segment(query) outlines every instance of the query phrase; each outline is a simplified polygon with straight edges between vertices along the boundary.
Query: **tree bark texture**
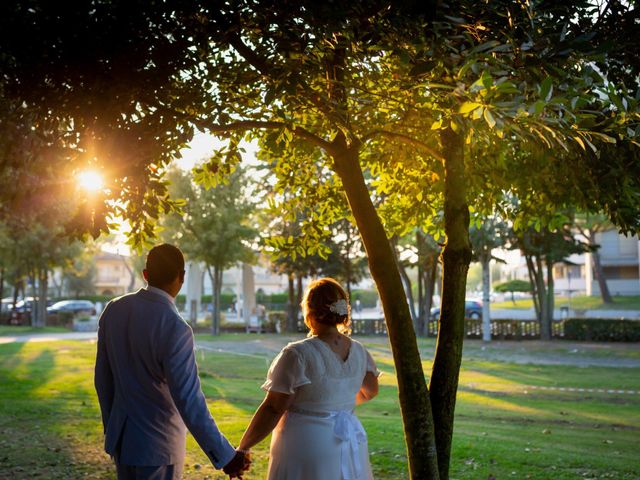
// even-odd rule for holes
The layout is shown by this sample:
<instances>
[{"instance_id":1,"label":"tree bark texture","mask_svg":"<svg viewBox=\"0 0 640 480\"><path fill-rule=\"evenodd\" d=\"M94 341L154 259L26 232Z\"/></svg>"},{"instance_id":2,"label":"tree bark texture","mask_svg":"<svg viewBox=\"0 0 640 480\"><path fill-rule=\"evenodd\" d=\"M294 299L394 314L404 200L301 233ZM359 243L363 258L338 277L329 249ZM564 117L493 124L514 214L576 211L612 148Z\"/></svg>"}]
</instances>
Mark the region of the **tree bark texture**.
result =
<instances>
[{"instance_id":1,"label":"tree bark texture","mask_svg":"<svg viewBox=\"0 0 640 480\"><path fill-rule=\"evenodd\" d=\"M443 275L442 304L433 370L429 388L434 417L440 479L448 479L456 397L464 336L465 302L467 272L472 256L472 251L469 236L469 210L466 198L466 184L464 162L464 141L461 135L447 129L442 132L441 137L445 162L445 189L444 212L445 231L447 242L443 252Z\"/></svg>"},{"instance_id":2,"label":"tree bark texture","mask_svg":"<svg viewBox=\"0 0 640 480\"><path fill-rule=\"evenodd\" d=\"M383 226L372 202L364 179L359 161L358 145L347 146L345 138L339 134L334 143L335 149L333 155L335 171L341 179L367 254L371 274L377 286L384 312L397 375L400 403L408 454L410 478L418 480L439 480L433 418L430 400L408 305L404 300L405 296L404 288L398 270L394 253Z\"/></svg>"}]
</instances>

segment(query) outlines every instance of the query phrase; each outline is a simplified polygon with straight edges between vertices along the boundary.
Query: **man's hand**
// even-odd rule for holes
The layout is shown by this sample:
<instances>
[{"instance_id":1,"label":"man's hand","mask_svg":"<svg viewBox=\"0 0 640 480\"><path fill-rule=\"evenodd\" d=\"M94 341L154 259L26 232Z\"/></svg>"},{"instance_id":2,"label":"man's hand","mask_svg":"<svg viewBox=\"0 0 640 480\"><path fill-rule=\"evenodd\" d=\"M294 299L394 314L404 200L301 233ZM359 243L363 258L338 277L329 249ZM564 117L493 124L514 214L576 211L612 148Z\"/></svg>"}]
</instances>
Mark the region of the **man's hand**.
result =
<instances>
[{"instance_id":1,"label":"man's hand","mask_svg":"<svg viewBox=\"0 0 640 480\"><path fill-rule=\"evenodd\" d=\"M251 463L250 454L249 452L242 451L237 449L235 455L228 464L223 467L223 472L228 475L231 479L236 478L242 479L243 473L249 469Z\"/></svg>"}]
</instances>

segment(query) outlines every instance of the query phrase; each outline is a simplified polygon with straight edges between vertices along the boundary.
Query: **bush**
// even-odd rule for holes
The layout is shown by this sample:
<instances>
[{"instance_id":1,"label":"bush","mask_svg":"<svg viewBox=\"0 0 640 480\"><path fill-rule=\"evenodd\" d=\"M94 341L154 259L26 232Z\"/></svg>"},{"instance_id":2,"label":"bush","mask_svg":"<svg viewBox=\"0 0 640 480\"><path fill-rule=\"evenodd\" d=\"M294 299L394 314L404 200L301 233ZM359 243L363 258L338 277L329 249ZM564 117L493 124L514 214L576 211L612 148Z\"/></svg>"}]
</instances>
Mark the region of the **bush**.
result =
<instances>
[{"instance_id":1,"label":"bush","mask_svg":"<svg viewBox=\"0 0 640 480\"><path fill-rule=\"evenodd\" d=\"M265 328L271 331L280 332L284 332L286 329L287 313L283 311L271 311L267 313L267 319L264 323Z\"/></svg>"},{"instance_id":2,"label":"bush","mask_svg":"<svg viewBox=\"0 0 640 480\"><path fill-rule=\"evenodd\" d=\"M378 299L378 294L376 290L352 290L351 295L351 304L355 305L356 300L360 300L362 308L373 308L376 306Z\"/></svg>"},{"instance_id":3,"label":"bush","mask_svg":"<svg viewBox=\"0 0 640 480\"><path fill-rule=\"evenodd\" d=\"M636 342L640 341L640 320L618 319L586 318L570 318L565 321L564 328L564 338L570 340L595 341L628 342Z\"/></svg>"},{"instance_id":4,"label":"bush","mask_svg":"<svg viewBox=\"0 0 640 480\"><path fill-rule=\"evenodd\" d=\"M48 326L58 326L67 328L71 328L73 325L73 321L75 316L73 312L62 311L55 314L48 315L46 322Z\"/></svg>"}]
</instances>

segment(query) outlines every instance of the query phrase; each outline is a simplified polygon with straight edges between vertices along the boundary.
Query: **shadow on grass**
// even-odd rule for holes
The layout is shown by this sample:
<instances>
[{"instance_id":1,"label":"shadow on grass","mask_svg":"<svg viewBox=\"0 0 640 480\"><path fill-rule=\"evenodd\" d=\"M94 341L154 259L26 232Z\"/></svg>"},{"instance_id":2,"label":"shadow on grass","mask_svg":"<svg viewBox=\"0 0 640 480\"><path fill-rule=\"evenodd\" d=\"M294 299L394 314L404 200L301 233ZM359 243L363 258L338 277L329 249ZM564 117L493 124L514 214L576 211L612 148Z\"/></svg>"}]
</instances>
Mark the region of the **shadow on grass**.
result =
<instances>
[{"instance_id":1,"label":"shadow on grass","mask_svg":"<svg viewBox=\"0 0 640 480\"><path fill-rule=\"evenodd\" d=\"M50 347L34 346L24 343L14 343L0 346L0 383L3 387L0 391L0 436L3 440L3 450L0 459L0 478L63 478L68 479L85 478L88 473L98 474L98 478L112 478L106 454L92 462L93 453L87 454L87 442L91 445L91 452L101 453L101 440L96 439L94 426L100 422L94 396L85 386L87 378L72 365L66 365L60 361L65 351ZM78 360L70 356L72 362Z\"/></svg>"}]
</instances>

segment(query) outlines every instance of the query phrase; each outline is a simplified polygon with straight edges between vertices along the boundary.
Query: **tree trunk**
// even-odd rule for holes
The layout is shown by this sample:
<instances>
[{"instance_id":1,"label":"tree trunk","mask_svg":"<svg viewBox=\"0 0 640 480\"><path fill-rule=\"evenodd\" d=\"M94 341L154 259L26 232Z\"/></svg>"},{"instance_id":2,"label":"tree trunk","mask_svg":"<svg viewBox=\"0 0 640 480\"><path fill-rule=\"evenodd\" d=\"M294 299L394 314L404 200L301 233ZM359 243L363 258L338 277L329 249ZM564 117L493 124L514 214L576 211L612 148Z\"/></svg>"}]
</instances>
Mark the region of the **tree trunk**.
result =
<instances>
[{"instance_id":1,"label":"tree trunk","mask_svg":"<svg viewBox=\"0 0 640 480\"><path fill-rule=\"evenodd\" d=\"M303 295L303 284L302 286L303 274L297 274L296 291L296 301L294 307L294 318L295 320L293 333L298 332L298 319L302 301Z\"/></svg>"},{"instance_id":2,"label":"tree trunk","mask_svg":"<svg viewBox=\"0 0 640 480\"><path fill-rule=\"evenodd\" d=\"M487 342L491 342L491 329L490 306L490 267L491 253L483 253L481 258L482 270L483 303L482 310L482 323L483 341Z\"/></svg>"},{"instance_id":3,"label":"tree trunk","mask_svg":"<svg viewBox=\"0 0 640 480\"><path fill-rule=\"evenodd\" d=\"M295 301L296 299L294 279L294 274L289 272L288 279L288 298L287 319L286 332L292 333L296 331L297 323Z\"/></svg>"},{"instance_id":4,"label":"tree trunk","mask_svg":"<svg viewBox=\"0 0 640 480\"><path fill-rule=\"evenodd\" d=\"M348 223L345 230L346 238L346 253L344 258L345 274L346 287L347 295L351 302L351 288L352 278L350 253L351 245L351 229Z\"/></svg>"},{"instance_id":5,"label":"tree trunk","mask_svg":"<svg viewBox=\"0 0 640 480\"><path fill-rule=\"evenodd\" d=\"M428 336L429 323L431 319L431 315L430 311L433 305L433 297L435 293L438 265L437 257L433 257L430 262L429 267L425 272L425 288L424 311L425 313L422 322L422 335Z\"/></svg>"},{"instance_id":6,"label":"tree trunk","mask_svg":"<svg viewBox=\"0 0 640 480\"><path fill-rule=\"evenodd\" d=\"M392 249L383 226L372 202L364 179L359 161L358 145L347 145L346 140L342 134L338 134L333 143L335 149L333 153L335 171L341 179L367 254L371 274L376 284L382 303L397 375L400 405L407 447L409 470L412 479L431 480L439 480L434 427L431 405L408 305L406 301L401 301L404 296L404 290Z\"/></svg>"},{"instance_id":7,"label":"tree trunk","mask_svg":"<svg viewBox=\"0 0 640 480\"><path fill-rule=\"evenodd\" d=\"M410 278L404 266L397 257L397 252L394 244L393 250L396 255L397 267L404 285L406 298L408 301L413 324L417 333L418 330L418 316L416 312L413 295L412 288L412 283Z\"/></svg>"},{"instance_id":8,"label":"tree trunk","mask_svg":"<svg viewBox=\"0 0 640 480\"><path fill-rule=\"evenodd\" d=\"M48 281L48 273L47 269L43 269L39 272L38 291L38 300L37 305L38 325L42 327L46 326L47 312L46 307L47 309Z\"/></svg>"},{"instance_id":9,"label":"tree trunk","mask_svg":"<svg viewBox=\"0 0 640 480\"><path fill-rule=\"evenodd\" d=\"M610 304L614 303L614 302L609 290L602 266L600 256L598 251L594 250L592 253L592 263L594 272L598 283L601 296L603 303Z\"/></svg>"},{"instance_id":10,"label":"tree trunk","mask_svg":"<svg viewBox=\"0 0 640 480\"><path fill-rule=\"evenodd\" d=\"M552 326L554 319L554 287L553 266L553 262L547 258L546 264L547 268L547 278L546 301L547 313L546 317L547 321L544 326L545 328L543 340L552 340Z\"/></svg>"},{"instance_id":11,"label":"tree trunk","mask_svg":"<svg viewBox=\"0 0 640 480\"><path fill-rule=\"evenodd\" d=\"M417 272L418 306L417 317L416 334L419 336L424 336L424 323L426 315L425 314L425 289L427 281L427 277L422 260L421 253L422 252L421 245L420 233L419 229L416 233L416 244L419 258L417 266Z\"/></svg>"},{"instance_id":12,"label":"tree trunk","mask_svg":"<svg viewBox=\"0 0 640 480\"><path fill-rule=\"evenodd\" d=\"M528 254L525 254L525 257L527 265L531 287L532 299L533 300L536 318L539 323L541 322L542 314L542 305L540 299L538 276L535 267L532 256Z\"/></svg>"},{"instance_id":13,"label":"tree trunk","mask_svg":"<svg viewBox=\"0 0 640 480\"><path fill-rule=\"evenodd\" d=\"M0 267L0 299L4 297L4 292L5 274L5 270L3 266L1 269Z\"/></svg>"},{"instance_id":14,"label":"tree trunk","mask_svg":"<svg viewBox=\"0 0 640 480\"><path fill-rule=\"evenodd\" d=\"M36 298L37 298L36 283L37 273L31 272L28 277L30 281L31 285L31 293L32 301L30 305L31 307L30 317L32 327L38 327L37 307ZM28 301L25 305L29 305Z\"/></svg>"},{"instance_id":15,"label":"tree trunk","mask_svg":"<svg viewBox=\"0 0 640 480\"><path fill-rule=\"evenodd\" d=\"M429 389L433 408L440 479L448 479L456 397L464 336L465 303L467 274L472 255L469 233L470 216L466 198L466 184L464 164L464 138L450 129L442 131L441 137L445 167L444 222L447 241L442 255L444 264L441 316L439 322L437 343L432 375Z\"/></svg>"},{"instance_id":16,"label":"tree trunk","mask_svg":"<svg viewBox=\"0 0 640 480\"><path fill-rule=\"evenodd\" d=\"M133 270L129 265L124 255L120 255L120 257L125 268L130 276L130 279L128 287L128 292L132 292L134 288L135 284L135 274Z\"/></svg>"},{"instance_id":17,"label":"tree trunk","mask_svg":"<svg viewBox=\"0 0 640 480\"><path fill-rule=\"evenodd\" d=\"M211 266L207 266L207 271L209 275L212 285L212 322L211 333L215 336L219 335L219 304L218 281L218 268L214 266L212 271ZM241 314L238 310L237 315Z\"/></svg>"},{"instance_id":18,"label":"tree trunk","mask_svg":"<svg viewBox=\"0 0 640 480\"><path fill-rule=\"evenodd\" d=\"M540 317L539 319L541 340L548 340L551 338L547 334L549 328L548 305L548 298L546 292L546 288L544 280L543 267L542 258L538 255L536 255L535 260L536 282L536 291L540 309Z\"/></svg>"}]
</instances>

